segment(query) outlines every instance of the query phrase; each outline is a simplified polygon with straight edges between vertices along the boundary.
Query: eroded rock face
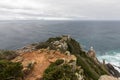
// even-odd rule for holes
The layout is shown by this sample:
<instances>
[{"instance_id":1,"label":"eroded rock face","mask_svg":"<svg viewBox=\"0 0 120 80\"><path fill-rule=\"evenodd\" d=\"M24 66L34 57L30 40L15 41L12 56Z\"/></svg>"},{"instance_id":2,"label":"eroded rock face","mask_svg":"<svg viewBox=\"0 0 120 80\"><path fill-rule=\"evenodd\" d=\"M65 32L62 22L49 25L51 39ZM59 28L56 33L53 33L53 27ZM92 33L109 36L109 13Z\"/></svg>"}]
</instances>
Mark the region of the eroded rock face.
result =
<instances>
[{"instance_id":1,"label":"eroded rock face","mask_svg":"<svg viewBox=\"0 0 120 80\"><path fill-rule=\"evenodd\" d=\"M120 73L109 63L107 65L106 63L107 68L110 73L111 74L115 77L120 77Z\"/></svg>"},{"instance_id":2,"label":"eroded rock face","mask_svg":"<svg viewBox=\"0 0 120 80\"><path fill-rule=\"evenodd\" d=\"M17 57L11 61L15 62L22 62L23 61L23 57L19 56Z\"/></svg>"},{"instance_id":3,"label":"eroded rock face","mask_svg":"<svg viewBox=\"0 0 120 80\"><path fill-rule=\"evenodd\" d=\"M16 54L17 53L20 55L26 53L31 52L36 50L35 47L37 44L37 43L33 44L30 44L25 46L21 48L16 50Z\"/></svg>"},{"instance_id":4,"label":"eroded rock face","mask_svg":"<svg viewBox=\"0 0 120 80\"><path fill-rule=\"evenodd\" d=\"M114 77L112 76L104 75L100 77L99 80L120 80L120 79Z\"/></svg>"},{"instance_id":5,"label":"eroded rock face","mask_svg":"<svg viewBox=\"0 0 120 80\"><path fill-rule=\"evenodd\" d=\"M67 36L62 36L61 35L60 40L56 40L51 42L50 44L53 49L58 50L58 49L63 52L67 51L68 47L67 42L68 41L70 40L70 36L66 35Z\"/></svg>"},{"instance_id":6,"label":"eroded rock face","mask_svg":"<svg viewBox=\"0 0 120 80\"><path fill-rule=\"evenodd\" d=\"M66 42L61 40L59 41L57 41L51 42L52 47L57 50L58 49L64 52L66 51L68 47Z\"/></svg>"}]
</instances>

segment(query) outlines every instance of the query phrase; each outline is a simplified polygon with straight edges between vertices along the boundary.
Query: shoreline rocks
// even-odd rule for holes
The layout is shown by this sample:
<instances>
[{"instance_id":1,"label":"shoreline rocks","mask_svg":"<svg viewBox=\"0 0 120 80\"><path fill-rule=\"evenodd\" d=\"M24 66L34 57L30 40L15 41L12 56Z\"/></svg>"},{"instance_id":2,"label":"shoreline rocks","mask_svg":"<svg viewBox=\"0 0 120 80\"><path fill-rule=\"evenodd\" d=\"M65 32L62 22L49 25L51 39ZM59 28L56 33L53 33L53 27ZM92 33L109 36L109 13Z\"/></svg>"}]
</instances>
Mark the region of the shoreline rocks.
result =
<instances>
[{"instance_id":1,"label":"shoreline rocks","mask_svg":"<svg viewBox=\"0 0 120 80\"><path fill-rule=\"evenodd\" d=\"M108 63L109 64L106 64L108 70L113 76L118 78L119 76L120 78L120 73L114 68L112 64Z\"/></svg>"},{"instance_id":2,"label":"shoreline rocks","mask_svg":"<svg viewBox=\"0 0 120 80\"><path fill-rule=\"evenodd\" d=\"M100 77L99 80L120 80L119 78L116 78L112 76L104 75Z\"/></svg>"}]
</instances>

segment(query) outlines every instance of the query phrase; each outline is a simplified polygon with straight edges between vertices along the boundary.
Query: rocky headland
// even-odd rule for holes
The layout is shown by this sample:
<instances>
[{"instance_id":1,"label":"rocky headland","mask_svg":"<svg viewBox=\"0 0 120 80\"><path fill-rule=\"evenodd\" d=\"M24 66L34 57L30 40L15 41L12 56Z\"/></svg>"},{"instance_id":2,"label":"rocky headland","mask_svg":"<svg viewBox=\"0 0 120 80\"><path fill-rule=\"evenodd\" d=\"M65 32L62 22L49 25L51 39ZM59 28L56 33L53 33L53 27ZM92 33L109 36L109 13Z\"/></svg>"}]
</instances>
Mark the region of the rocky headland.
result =
<instances>
[{"instance_id":1,"label":"rocky headland","mask_svg":"<svg viewBox=\"0 0 120 80\"><path fill-rule=\"evenodd\" d=\"M119 80L120 74L110 63L105 64L105 60L102 61L104 62L99 62L99 60L97 59L95 50L94 50L92 46L88 52L87 50L87 52L82 49L80 45L76 40L72 38L68 35L64 35L62 36L53 38L49 38L47 41L43 42L35 43L36 44L31 44L20 49L18 49L14 51L4 50L0 50L0 80ZM17 74L15 73L18 72Z\"/></svg>"}]
</instances>

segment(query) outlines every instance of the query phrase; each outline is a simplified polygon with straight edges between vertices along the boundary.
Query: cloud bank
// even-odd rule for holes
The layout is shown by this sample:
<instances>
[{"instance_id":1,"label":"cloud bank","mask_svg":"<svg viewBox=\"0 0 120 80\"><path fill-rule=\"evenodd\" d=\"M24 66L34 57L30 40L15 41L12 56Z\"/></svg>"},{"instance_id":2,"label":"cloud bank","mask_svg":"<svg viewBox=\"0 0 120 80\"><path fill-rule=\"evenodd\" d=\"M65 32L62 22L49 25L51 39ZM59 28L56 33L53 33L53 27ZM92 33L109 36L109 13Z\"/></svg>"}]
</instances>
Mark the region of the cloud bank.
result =
<instances>
[{"instance_id":1,"label":"cloud bank","mask_svg":"<svg viewBox=\"0 0 120 80\"><path fill-rule=\"evenodd\" d=\"M120 20L120 5L120 0L1 0L0 3L0 20L6 20L27 19L73 19L90 20Z\"/></svg>"}]
</instances>

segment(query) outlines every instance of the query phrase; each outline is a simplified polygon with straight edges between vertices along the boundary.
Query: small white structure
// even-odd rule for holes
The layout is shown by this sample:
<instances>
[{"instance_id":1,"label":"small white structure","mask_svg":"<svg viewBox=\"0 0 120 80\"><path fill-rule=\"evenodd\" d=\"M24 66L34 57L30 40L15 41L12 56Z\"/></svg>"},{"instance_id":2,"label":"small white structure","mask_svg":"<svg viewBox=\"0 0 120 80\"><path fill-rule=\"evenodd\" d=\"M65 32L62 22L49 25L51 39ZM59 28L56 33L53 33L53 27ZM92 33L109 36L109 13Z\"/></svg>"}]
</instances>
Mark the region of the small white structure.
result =
<instances>
[{"instance_id":1,"label":"small white structure","mask_svg":"<svg viewBox=\"0 0 120 80\"><path fill-rule=\"evenodd\" d=\"M93 47L91 45L90 49L87 54L88 54L89 57L96 57L96 53Z\"/></svg>"}]
</instances>

